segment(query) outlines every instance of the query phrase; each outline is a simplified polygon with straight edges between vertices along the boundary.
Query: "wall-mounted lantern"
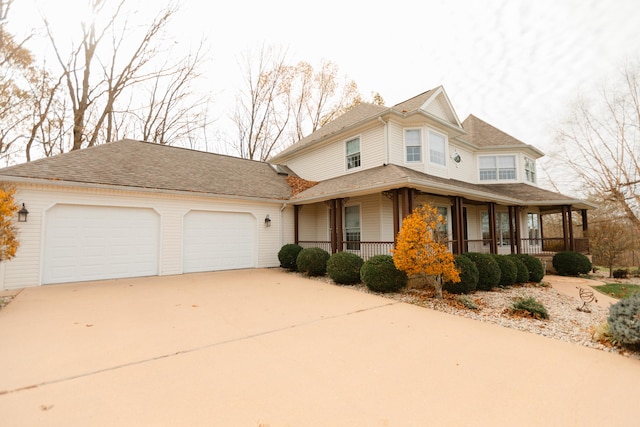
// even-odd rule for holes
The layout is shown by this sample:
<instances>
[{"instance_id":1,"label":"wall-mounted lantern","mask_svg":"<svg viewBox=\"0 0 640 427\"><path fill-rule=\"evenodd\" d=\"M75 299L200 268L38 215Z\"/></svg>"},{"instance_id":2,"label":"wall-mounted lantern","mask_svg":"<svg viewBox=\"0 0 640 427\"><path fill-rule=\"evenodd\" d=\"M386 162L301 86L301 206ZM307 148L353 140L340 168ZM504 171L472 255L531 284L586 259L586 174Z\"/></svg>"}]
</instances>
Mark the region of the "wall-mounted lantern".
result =
<instances>
[{"instance_id":1,"label":"wall-mounted lantern","mask_svg":"<svg viewBox=\"0 0 640 427\"><path fill-rule=\"evenodd\" d=\"M18 222L27 222L27 217L29 213L29 212L26 208L24 203L22 203L22 207L18 212Z\"/></svg>"},{"instance_id":2,"label":"wall-mounted lantern","mask_svg":"<svg viewBox=\"0 0 640 427\"><path fill-rule=\"evenodd\" d=\"M267 214L264 221L265 227L270 227L271 225L271 219L270 219L268 214Z\"/></svg>"}]
</instances>

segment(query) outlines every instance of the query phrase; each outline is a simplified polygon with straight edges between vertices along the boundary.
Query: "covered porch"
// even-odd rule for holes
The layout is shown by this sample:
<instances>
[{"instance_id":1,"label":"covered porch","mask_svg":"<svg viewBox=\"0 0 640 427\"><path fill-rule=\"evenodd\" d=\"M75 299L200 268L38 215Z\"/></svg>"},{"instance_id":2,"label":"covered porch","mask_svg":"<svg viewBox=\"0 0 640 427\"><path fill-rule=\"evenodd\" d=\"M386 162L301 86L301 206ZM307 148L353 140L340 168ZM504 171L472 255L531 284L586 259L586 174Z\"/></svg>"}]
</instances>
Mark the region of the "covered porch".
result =
<instances>
[{"instance_id":1,"label":"covered porch","mask_svg":"<svg viewBox=\"0 0 640 427\"><path fill-rule=\"evenodd\" d=\"M390 254L403 220L416 207L428 202L437 207L447 220L448 245L453 254L469 252L500 253L524 253L536 256L551 256L559 251L570 250L589 254L588 227L588 210L592 205L526 184L475 185L431 176L393 165L386 165L380 171L371 170L322 182L294 196L294 242L303 247L320 247L331 253L351 251L366 259L379 254ZM360 180L370 183L380 182L376 189L357 184ZM397 177L388 176L390 171L393 175L401 173L402 186L391 187L398 182ZM407 174L420 174L420 182ZM356 184L348 192L346 187L349 182Z\"/></svg>"}]
</instances>

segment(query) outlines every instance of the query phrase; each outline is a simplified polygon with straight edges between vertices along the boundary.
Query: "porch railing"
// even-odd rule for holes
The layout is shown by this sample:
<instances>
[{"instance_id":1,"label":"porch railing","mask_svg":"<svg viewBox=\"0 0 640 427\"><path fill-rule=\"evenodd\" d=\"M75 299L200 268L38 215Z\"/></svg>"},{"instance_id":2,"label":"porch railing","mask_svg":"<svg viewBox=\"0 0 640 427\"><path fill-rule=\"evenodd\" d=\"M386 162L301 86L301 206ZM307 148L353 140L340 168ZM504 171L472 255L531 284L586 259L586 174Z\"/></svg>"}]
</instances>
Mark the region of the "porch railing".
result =
<instances>
[{"instance_id":1,"label":"porch railing","mask_svg":"<svg viewBox=\"0 0 640 427\"><path fill-rule=\"evenodd\" d=\"M563 238L529 238L520 240L520 253L535 255L551 255L564 250L569 250L569 248L565 248L565 242ZM359 241L350 241L348 242L343 242L342 250L354 253L366 260L375 255L391 255L391 250L394 246L394 242L375 241L373 242ZM477 240L464 240L464 247L466 252L473 252L490 253L491 249L491 240L487 239L479 239ZM331 253L331 241L299 241L298 243L302 248L319 247L330 253ZM575 238L574 243L575 251L585 253L589 253L589 240L586 238ZM456 241L451 240L446 242L452 252ZM510 243L499 247L499 251L501 253L500 248L510 248Z\"/></svg>"}]
</instances>

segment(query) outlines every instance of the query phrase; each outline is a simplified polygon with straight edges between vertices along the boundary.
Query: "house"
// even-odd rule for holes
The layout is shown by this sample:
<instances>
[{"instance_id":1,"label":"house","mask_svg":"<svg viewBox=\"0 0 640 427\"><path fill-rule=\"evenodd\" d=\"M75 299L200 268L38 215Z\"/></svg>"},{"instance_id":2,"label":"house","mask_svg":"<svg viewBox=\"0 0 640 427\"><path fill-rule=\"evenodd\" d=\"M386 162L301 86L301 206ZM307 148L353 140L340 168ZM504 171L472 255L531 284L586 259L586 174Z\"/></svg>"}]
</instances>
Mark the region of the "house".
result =
<instances>
[{"instance_id":1,"label":"house","mask_svg":"<svg viewBox=\"0 0 640 427\"><path fill-rule=\"evenodd\" d=\"M366 257L390 251L403 218L417 205L428 202L436 206L447 220L446 231L452 252L478 251L497 253L520 252L544 255L563 248L587 251L587 211L594 205L537 187L536 161L544 154L532 146L525 144L471 115L461 123L441 86L392 107L361 104L265 162L255 161L132 140L123 140L1 169L0 181L17 189L16 201L30 212L26 222L17 222L21 245L15 258L0 264L0 290L57 283L221 270L278 266L277 252L283 244L295 242L303 246L320 246L331 252L349 250ZM551 238L544 236L542 215L561 214L564 236ZM574 231L573 215L579 211L582 228Z\"/></svg>"}]
</instances>

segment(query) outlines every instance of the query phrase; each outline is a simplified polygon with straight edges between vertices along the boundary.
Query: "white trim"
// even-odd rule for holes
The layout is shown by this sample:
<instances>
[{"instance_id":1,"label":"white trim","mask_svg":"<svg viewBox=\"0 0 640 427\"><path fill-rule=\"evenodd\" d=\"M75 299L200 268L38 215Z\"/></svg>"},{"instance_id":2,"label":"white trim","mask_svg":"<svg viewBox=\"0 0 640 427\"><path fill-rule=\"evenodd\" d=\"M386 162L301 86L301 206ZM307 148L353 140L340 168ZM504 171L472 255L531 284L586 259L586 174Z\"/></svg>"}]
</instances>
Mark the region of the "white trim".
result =
<instances>
[{"instance_id":1,"label":"white trim","mask_svg":"<svg viewBox=\"0 0 640 427\"><path fill-rule=\"evenodd\" d=\"M428 156L429 165L438 168L446 169L448 167L448 163L447 159L449 150L448 149L448 135L430 128L427 128L427 143L425 144L426 148L426 152ZM430 135L433 134L442 137L444 140L444 150L443 154L444 164L434 162L431 158L431 142Z\"/></svg>"},{"instance_id":2,"label":"white trim","mask_svg":"<svg viewBox=\"0 0 640 427\"><path fill-rule=\"evenodd\" d=\"M362 140L361 134L343 140L344 152L344 170L347 172L354 171L362 169L363 158L362 151ZM348 158L349 154L347 152L347 143L352 141L358 139L359 149L358 153L360 157L359 160L359 165L351 168L348 167Z\"/></svg>"},{"instance_id":3,"label":"white trim","mask_svg":"<svg viewBox=\"0 0 640 427\"><path fill-rule=\"evenodd\" d=\"M424 162L425 152L424 148L426 144L424 142L423 131L423 127L407 127L403 129L402 135L403 139L403 159L405 164L412 164L410 165L423 164ZM420 160L408 160L407 155L407 141L406 137L407 131L419 131L419 144Z\"/></svg>"}]
</instances>

